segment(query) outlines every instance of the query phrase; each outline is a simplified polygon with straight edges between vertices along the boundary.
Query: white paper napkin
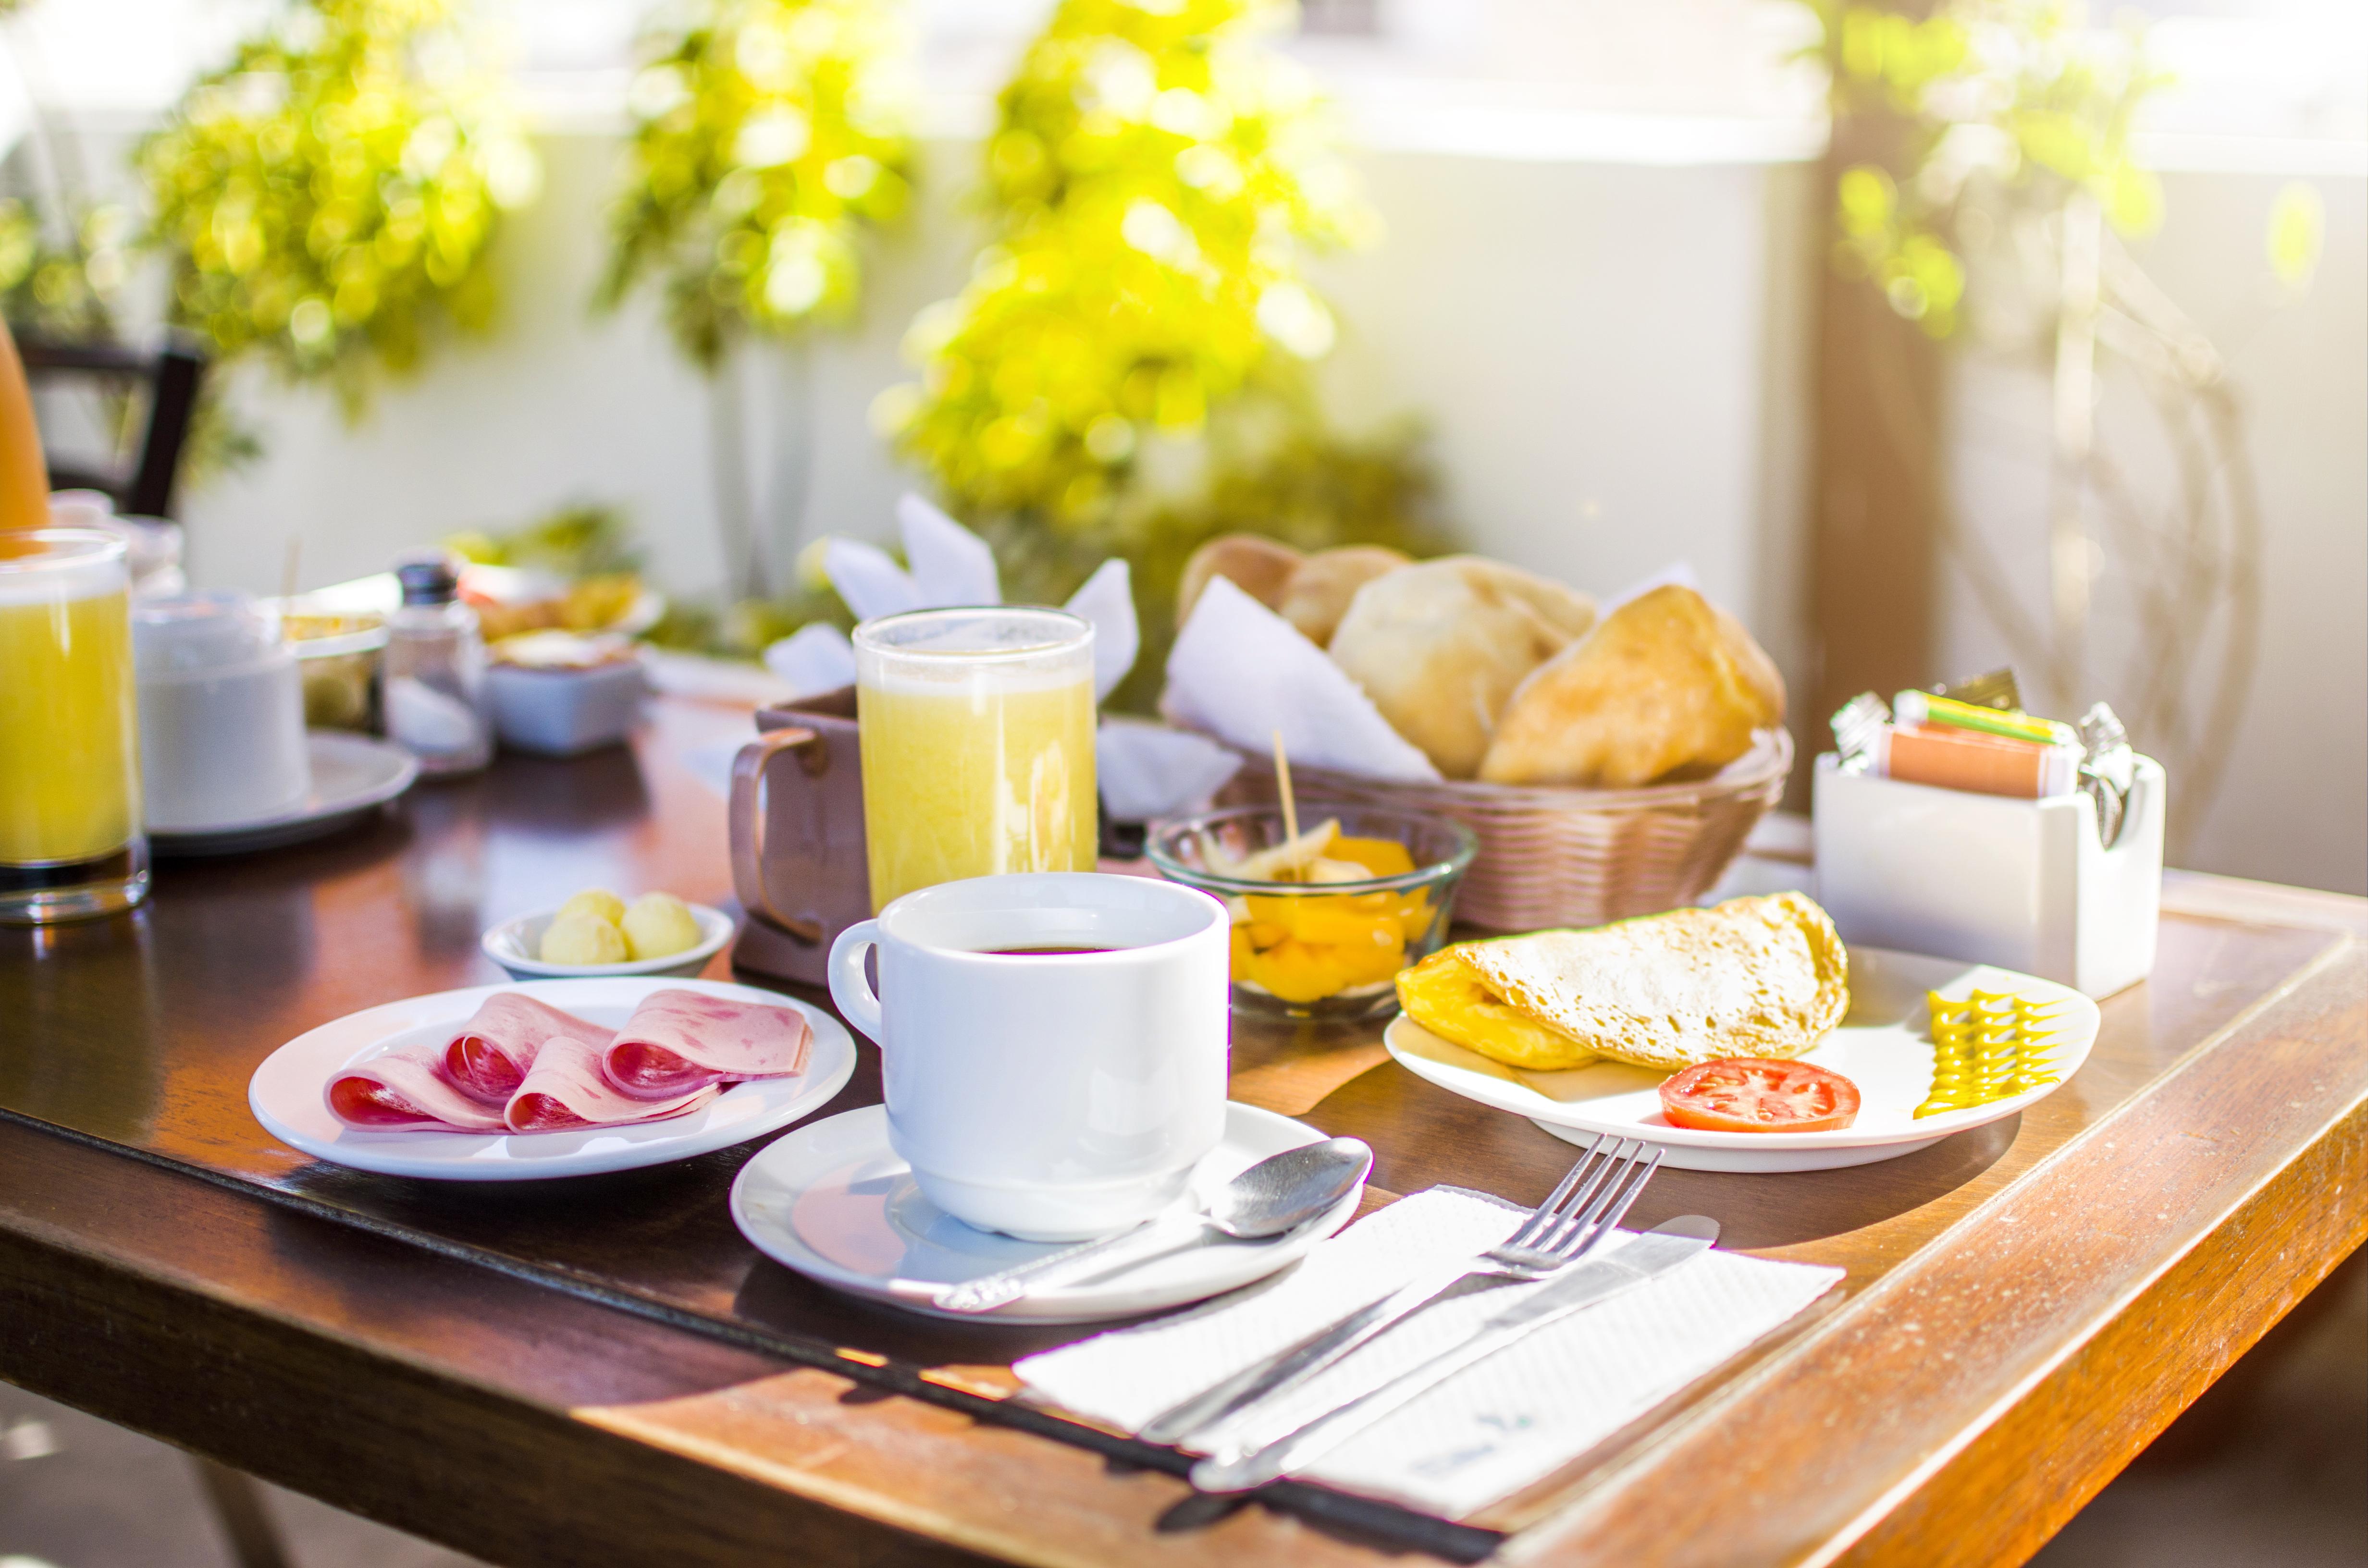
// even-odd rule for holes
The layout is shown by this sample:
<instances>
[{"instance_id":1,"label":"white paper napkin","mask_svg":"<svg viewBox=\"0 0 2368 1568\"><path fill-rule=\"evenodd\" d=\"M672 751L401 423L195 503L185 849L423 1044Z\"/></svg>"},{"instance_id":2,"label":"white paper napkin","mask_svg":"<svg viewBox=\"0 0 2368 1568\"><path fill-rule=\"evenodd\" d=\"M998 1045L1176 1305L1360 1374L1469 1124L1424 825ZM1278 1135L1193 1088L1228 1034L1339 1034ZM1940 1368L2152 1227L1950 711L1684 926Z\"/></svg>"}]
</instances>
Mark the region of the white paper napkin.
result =
<instances>
[{"instance_id":1,"label":"white paper napkin","mask_svg":"<svg viewBox=\"0 0 2368 1568\"><path fill-rule=\"evenodd\" d=\"M1113 820L1142 823L1185 811L1201 809L1242 765L1239 756L1204 736L1142 721L1113 719L1103 722L1097 734L1097 771L1099 793Z\"/></svg>"},{"instance_id":2,"label":"white paper napkin","mask_svg":"<svg viewBox=\"0 0 2368 1568\"><path fill-rule=\"evenodd\" d=\"M1123 559L1114 557L1104 562L1068 600L1064 608L1088 620L1095 628L1095 677L1097 702L1107 699L1131 670L1139 652L1140 633L1133 599L1129 565Z\"/></svg>"},{"instance_id":3,"label":"white paper napkin","mask_svg":"<svg viewBox=\"0 0 2368 1568\"><path fill-rule=\"evenodd\" d=\"M826 622L815 622L766 647L762 658L767 668L790 685L799 699L841 689L855 683L857 672L851 643L840 628Z\"/></svg>"},{"instance_id":4,"label":"white paper napkin","mask_svg":"<svg viewBox=\"0 0 2368 1568\"><path fill-rule=\"evenodd\" d=\"M1360 687L1318 645L1222 575L1210 580L1170 652L1162 710L1174 722L1217 736L1249 752L1268 753L1279 730L1292 761L1375 778L1403 781L1437 781L1441 777L1426 756L1395 731Z\"/></svg>"},{"instance_id":5,"label":"white paper napkin","mask_svg":"<svg viewBox=\"0 0 2368 1568\"><path fill-rule=\"evenodd\" d=\"M997 568L990 547L983 540L921 496L907 492L898 502L897 514L912 576L923 608L1001 604L1002 598Z\"/></svg>"},{"instance_id":6,"label":"white paper napkin","mask_svg":"<svg viewBox=\"0 0 2368 1568\"><path fill-rule=\"evenodd\" d=\"M1778 1262L1713 1250L1644 1285L1543 1330L1437 1388L1317 1460L1306 1477L1457 1519L1547 1474L1803 1311L1843 1276L1835 1268ZM1436 1264L1469 1256L1508 1236L1528 1212L1486 1195L1440 1187L1390 1205L1315 1248L1294 1269L1182 1316L1098 1336L1021 1360L1014 1369L1034 1398L1134 1431L1154 1415L1275 1349L1302 1338ZM1531 1286L1506 1286L1431 1306L1311 1381L1274 1412L1292 1424L1334 1409L1459 1341Z\"/></svg>"},{"instance_id":7,"label":"white paper napkin","mask_svg":"<svg viewBox=\"0 0 2368 1568\"><path fill-rule=\"evenodd\" d=\"M860 541L834 538L825 542L823 562L832 587L859 620L925 608L917 581L879 547Z\"/></svg>"},{"instance_id":8,"label":"white paper napkin","mask_svg":"<svg viewBox=\"0 0 2368 1568\"><path fill-rule=\"evenodd\" d=\"M916 609L1002 603L999 579L991 549L985 541L918 495L906 494L897 506L909 571L875 545L834 537L825 547L825 568L833 587L860 620ZM1104 562L1064 606L1095 626L1095 681L1098 703L1125 678L1140 651L1140 635L1126 562L1115 558ZM852 649L844 632L817 622L768 646L763 656L768 667L797 687L801 698L837 689L856 678Z\"/></svg>"}]
</instances>

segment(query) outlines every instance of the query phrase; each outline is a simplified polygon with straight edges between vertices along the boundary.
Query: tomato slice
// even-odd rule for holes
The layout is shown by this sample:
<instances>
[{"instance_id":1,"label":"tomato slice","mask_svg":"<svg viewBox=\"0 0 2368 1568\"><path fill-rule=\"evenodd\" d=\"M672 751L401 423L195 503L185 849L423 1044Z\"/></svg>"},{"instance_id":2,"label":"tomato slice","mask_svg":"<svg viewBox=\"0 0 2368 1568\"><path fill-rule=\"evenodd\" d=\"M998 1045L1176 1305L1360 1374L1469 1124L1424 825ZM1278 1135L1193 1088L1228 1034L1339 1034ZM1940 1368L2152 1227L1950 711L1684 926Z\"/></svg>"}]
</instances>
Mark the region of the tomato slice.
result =
<instances>
[{"instance_id":1,"label":"tomato slice","mask_svg":"<svg viewBox=\"0 0 2368 1568\"><path fill-rule=\"evenodd\" d=\"M1737 1132L1804 1132L1845 1129L1852 1124L1861 1104L1858 1087L1843 1075L1808 1062L1738 1058L1713 1060L1687 1068L1665 1080L1658 1090L1664 1114L1671 1125L1696 1130Z\"/></svg>"}]
</instances>

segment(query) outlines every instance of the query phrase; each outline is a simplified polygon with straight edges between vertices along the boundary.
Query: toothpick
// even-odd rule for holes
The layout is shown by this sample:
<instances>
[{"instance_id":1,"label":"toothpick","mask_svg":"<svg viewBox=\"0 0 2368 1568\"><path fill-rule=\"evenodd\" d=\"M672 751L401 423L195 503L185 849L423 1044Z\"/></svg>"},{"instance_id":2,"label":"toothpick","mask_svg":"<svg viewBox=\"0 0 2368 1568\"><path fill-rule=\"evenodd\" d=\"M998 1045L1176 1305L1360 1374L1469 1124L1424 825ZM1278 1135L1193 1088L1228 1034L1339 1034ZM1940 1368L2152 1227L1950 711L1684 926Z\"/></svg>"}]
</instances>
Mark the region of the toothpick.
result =
<instances>
[{"instance_id":1,"label":"toothpick","mask_svg":"<svg viewBox=\"0 0 2368 1568\"><path fill-rule=\"evenodd\" d=\"M281 586L283 606L296 596L302 555L302 537L300 533L291 533L289 537L283 561L283 570Z\"/></svg>"},{"instance_id":2,"label":"toothpick","mask_svg":"<svg viewBox=\"0 0 2368 1568\"><path fill-rule=\"evenodd\" d=\"M1279 727L1272 732L1273 754L1281 801L1288 842L1295 845L1299 837L1298 823L1286 749ZM1287 880L1297 880L1298 867L1284 868Z\"/></svg>"}]
</instances>

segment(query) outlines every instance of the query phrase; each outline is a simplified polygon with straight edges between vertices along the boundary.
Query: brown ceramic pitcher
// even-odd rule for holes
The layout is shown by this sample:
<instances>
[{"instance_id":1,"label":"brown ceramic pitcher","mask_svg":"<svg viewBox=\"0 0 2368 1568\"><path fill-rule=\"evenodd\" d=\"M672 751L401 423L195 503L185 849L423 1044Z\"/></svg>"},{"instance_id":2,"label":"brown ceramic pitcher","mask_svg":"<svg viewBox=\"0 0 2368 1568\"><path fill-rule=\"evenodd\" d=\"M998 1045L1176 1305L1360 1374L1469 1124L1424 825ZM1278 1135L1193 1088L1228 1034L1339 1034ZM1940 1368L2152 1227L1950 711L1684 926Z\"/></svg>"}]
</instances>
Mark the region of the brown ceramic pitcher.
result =
<instances>
[{"instance_id":1,"label":"brown ceramic pitcher","mask_svg":"<svg viewBox=\"0 0 2368 1568\"><path fill-rule=\"evenodd\" d=\"M729 810L731 856L735 894L751 916L734 952L735 966L795 981L823 984L831 944L841 930L871 916L855 694L852 687L757 711L758 738L743 747L734 758Z\"/></svg>"}]
</instances>

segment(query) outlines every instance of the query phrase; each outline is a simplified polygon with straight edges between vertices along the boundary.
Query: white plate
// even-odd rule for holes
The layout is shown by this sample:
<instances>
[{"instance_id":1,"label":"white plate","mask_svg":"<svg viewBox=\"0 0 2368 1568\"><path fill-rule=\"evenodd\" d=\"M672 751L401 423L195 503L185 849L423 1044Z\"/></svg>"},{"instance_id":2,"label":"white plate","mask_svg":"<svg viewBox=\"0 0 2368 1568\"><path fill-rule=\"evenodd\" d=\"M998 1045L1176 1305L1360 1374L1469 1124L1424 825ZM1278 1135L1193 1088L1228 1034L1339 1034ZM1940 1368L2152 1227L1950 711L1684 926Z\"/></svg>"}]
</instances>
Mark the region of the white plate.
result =
<instances>
[{"instance_id":1,"label":"white plate","mask_svg":"<svg viewBox=\"0 0 2368 1568\"><path fill-rule=\"evenodd\" d=\"M602 965L570 965L546 962L534 956L547 929L558 912L554 909L521 916L489 928L481 939L482 951L516 979L565 978L581 979L629 976L694 975L731 939L734 927L732 918L718 908L695 903L688 905L700 931L701 940L691 949L656 959Z\"/></svg>"},{"instance_id":2,"label":"white plate","mask_svg":"<svg viewBox=\"0 0 2368 1568\"><path fill-rule=\"evenodd\" d=\"M681 1160L771 1132L826 1104L848 1080L857 1056L846 1028L817 1007L777 993L730 983L680 979L616 978L514 983L422 995L357 1012L307 1032L279 1048L259 1066L250 1082L249 1102L257 1119L276 1137L316 1159L381 1174L445 1180L529 1180L618 1171ZM323 1091L332 1074L395 1047L448 1036L497 992L518 992L604 1026L620 1028L641 1000L664 988L689 990L720 997L793 1008L805 1016L814 1030L806 1071L798 1076L737 1084L694 1112L667 1119L614 1127L517 1134L486 1134L415 1131L374 1131L347 1127L327 1111Z\"/></svg>"},{"instance_id":3,"label":"white plate","mask_svg":"<svg viewBox=\"0 0 2368 1568\"><path fill-rule=\"evenodd\" d=\"M2017 972L1861 946L1850 949L1851 1009L1842 1024L1801 1059L1849 1076L1862 1095L1860 1115L1849 1129L1806 1133L1736 1133L1674 1128L1662 1118L1656 1091L1667 1074L1608 1061L1558 1074L1528 1072L1499 1064L1441 1039L1403 1015L1393 1020L1383 1037L1393 1058L1420 1077L1467 1098L1528 1117L1547 1131L1577 1142L1606 1132L1662 1145L1665 1165L1684 1169L1766 1172L1837 1168L1904 1156L1955 1133L2008 1117L2044 1097L2079 1069L2094 1042L2100 1017L2094 1002L2067 987ZM2055 1007L2049 1063L2058 1081L2006 1099L1918 1119L1911 1114L1929 1094L1934 1057L1924 995L1928 989L1956 1001L1974 990L2017 993Z\"/></svg>"},{"instance_id":4,"label":"white plate","mask_svg":"<svg viewBox=\"0 0 2368 1568\"><path fill-rule=\"evenodd\" d=\"M149 829L150 845L155 854L188 857L229 855L278 847L330 835L403 793L417 778L418 763L412 754L393 743L346 732L313 730L306 733L312 787L304 801L289 810L262 818L199 829Z\"/></svg>"},{"instance_id":5,"label":"white plate","mask_svg":"<svg viewBox=\"0 0 2368 1568\"><path fill-rule=\"evenodd\" d=\"M1127 1269L1123 1254L1109 1266L1123 1272L1043 1290L986 1314L946 1313L928 1304L942 1286L988 1274L1058 1249L975 1229L939 1210L920 1193L905 1161L888 1146L886 1108L873 1105L819 1120L773 1142L743 1167L731 1191L731 1215L743 1234L758 1249L791 1269L836 1288L930 1315L961 1320L1073 1324L1131 1316L1201 1300L1255 1281L1294 1261L1353 1216L1361 1187L1320 1217L1281 1238L1261 1243L1212 1242ZM1224 1134L1190 1178L1185 1197L1163 1226L1145 1234L1144 1252L1192 1229L1185 1216L1207 1196L1253 1163L1326 1136L1304 1123L1249 1106L1229 1102Z\"/></svg>"}]
</instances>

